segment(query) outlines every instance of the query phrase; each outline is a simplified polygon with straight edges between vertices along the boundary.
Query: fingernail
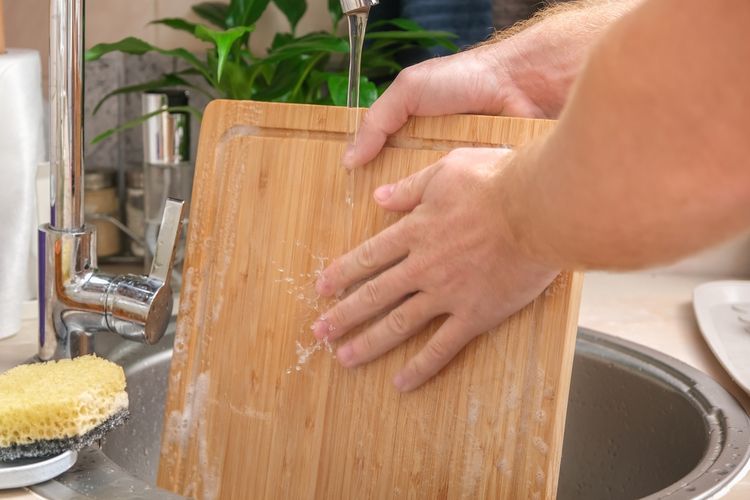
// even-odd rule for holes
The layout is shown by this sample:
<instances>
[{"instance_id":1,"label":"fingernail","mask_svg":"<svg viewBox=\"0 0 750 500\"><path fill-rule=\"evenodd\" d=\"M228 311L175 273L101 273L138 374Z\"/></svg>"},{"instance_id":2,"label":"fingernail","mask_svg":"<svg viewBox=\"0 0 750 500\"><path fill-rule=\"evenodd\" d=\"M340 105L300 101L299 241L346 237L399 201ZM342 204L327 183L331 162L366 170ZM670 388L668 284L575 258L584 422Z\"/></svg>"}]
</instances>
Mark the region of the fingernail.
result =
<instances>
[{"instance_id":1,"label":"fingernail","mask_svg":"<svg viewBox=\"0 0 750 500\"><path fill-rule=\"evenodd\" d=\"M406 382L403 376L399 373L394 377L393 382L393 383L397 390L401 392L405 392L406 388Z\"/></svg>"},{"instance_id":2,"label":"fingernail","mask_svg":"<svg viewBox=\"0 0 750 500\"><path fill-rule=\"evenodd\" d=\"M375 191L374 194L375 199L379 202L384 202L388 200L392 195L395 189L395 184L389 184L378 187Z\"/></svg>"},{"instance_id":3,"label":"fingernail","mask_svg":"<svg viewBox=\"0 0 750 500\"><path fill-rule=\"evenodd\" d=\"M345 168L351 170L354 166L354 145L349 145L346 149L342 159L342 163Z\"/></svg>"},{"instance_id":4,"label":"fingernail","mask_svg":"<svg viewBox=\"0 0 750 500\"><path fill-rule=\"evenodd\" d=\"M347 344L337 349L336 354L336 358L340 363L343 366L348 368L352 366L353 348L348 344Z\"/></svg>"}]
</instances>

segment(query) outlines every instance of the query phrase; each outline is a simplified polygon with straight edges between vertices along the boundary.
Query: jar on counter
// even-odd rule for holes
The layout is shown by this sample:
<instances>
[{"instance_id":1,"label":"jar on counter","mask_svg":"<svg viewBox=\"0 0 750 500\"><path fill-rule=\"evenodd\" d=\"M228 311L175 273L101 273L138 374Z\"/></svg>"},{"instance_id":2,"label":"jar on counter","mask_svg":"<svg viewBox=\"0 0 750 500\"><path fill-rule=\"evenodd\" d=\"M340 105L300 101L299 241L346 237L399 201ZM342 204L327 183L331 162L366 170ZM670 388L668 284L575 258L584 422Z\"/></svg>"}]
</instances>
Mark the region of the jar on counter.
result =
<instances>
[{"instance_id":1,"label":"jar on counter","mask_svg":"<svg viewBox=\"0 0 750 500\"><path fill-rule=\"evenodd\" d=\"M102 169L90 169L84 173L84 187L85 191L84 202L84 212L86 221L96 226L97 256L106 257L116 255L121 251L121 232L108 218L116 219L119 211L119 205L115 183L114 171Z\"/></svg>"},{"instance_id":2,"label":"jar on counter","mask_svg":"<svg viewBox=\"0 0 750 500\"><path fill-rule=\"evenodd\" d=\"M144 187L144 171L142 166L128 168L126 175L126 224L135 237L143 241L145 236ZM129 250L135 256L140 257L144 257L145 253L143 246L136 241L131 239L129 243Z\"/></svg>"}]
</instances>

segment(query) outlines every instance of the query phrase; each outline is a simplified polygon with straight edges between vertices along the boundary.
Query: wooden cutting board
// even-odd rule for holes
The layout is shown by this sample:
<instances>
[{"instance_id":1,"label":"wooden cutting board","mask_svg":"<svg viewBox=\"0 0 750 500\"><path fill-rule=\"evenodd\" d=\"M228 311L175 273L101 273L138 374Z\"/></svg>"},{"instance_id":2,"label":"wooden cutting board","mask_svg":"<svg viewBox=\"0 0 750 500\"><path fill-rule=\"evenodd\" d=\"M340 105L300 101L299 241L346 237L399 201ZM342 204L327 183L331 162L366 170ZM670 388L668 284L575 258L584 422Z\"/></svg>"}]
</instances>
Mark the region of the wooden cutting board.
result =
<instances>
[{"instance_id":1,"label":"wooden cutting board","mask_svg":"<svg viewBox=\"0 0 750 500\"><path fill-rule=\"evenodd\" d=\"M575 337L581 280L578 274L563 273L536 301L494 331L475 340L437 377L414 393L398 394L391 384L392 376L423 344L436 325L379 360L356 370L342 369L326 348L315 348L309 325L327 306L314 295L315 273L338 255L397 220L370 201L373 189L423 168L455 147L519 145L550 129L552 122L473 116L411 119L373 163L349 177L338 162L346 145L350 111L343 108L228 101L212 102L203 120L195 178L184 280L164 426L159 485L198 499L268 499L502 498L513 499L555 497ZM346 201L351 186L353 209Z\"/></svg>"}]
</instances>

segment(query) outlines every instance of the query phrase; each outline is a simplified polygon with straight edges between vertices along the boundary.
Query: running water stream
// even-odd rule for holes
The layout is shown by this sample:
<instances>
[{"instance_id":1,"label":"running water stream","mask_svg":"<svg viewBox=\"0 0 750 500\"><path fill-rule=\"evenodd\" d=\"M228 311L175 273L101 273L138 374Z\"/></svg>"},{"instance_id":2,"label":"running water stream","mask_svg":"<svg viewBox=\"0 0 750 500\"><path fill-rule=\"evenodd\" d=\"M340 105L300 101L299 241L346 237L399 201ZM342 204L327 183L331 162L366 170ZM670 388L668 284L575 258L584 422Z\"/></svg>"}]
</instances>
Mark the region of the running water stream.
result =
<instances>
[{"instance_id":1,"label":"running water stream","mask_svg":"<svg viewBox=\"0 0 750 500\"><path fill-rule=\"evenodd\" d=\"M347 96L347 141L350 146L356 143L361 115L360 100L360 81L362 53L369 12L369 5L377 4L377 0L366 0L366 6L347 13L350 48L348 89ZM319 270L315 270L315 275L300 275L299 278L313 279L312 282L298 283L295 277L290 275L279 278L288 286L287 294L295 294L298 301L306 305L309 310L316 316L330 306L330 302L324 301L314 292L314 280L323 269L325 258L317 256ZM325 350L333 355L333 347L326 337L323 341L317 340L312 343L297 341L296 345L297 363L286 369L285 373L289 374L301 371L310 358L318 351ZM348 237L348 251L354 246L353 236L355 175L354 170L347 170L345 201L347 213ZM282 275L288 272L279 266L278 270ZM295 246L299 247L303 244L298 241ZM311 291L315 295L312 297L307 296ZM305 323L309 323L310 318L306 318Z\"/></svg>"},{"instance_id":2,"label":"running water stream","mask_svg":"<svg viewBox=\"0 0 750 500\"><path fill-rule=\"evenodd\" d=\"M348 118L348 142L350 146L356 144L360 120L360 81L362 53L369 12L369 7L365 7L347 14L350 48L348 90L347 96ZM347 183L345 201L348 212L348 236L349 250L353 245L353 223L355 176L354 170L348 170L347 175Z\"/></svg>"}]
</instances>

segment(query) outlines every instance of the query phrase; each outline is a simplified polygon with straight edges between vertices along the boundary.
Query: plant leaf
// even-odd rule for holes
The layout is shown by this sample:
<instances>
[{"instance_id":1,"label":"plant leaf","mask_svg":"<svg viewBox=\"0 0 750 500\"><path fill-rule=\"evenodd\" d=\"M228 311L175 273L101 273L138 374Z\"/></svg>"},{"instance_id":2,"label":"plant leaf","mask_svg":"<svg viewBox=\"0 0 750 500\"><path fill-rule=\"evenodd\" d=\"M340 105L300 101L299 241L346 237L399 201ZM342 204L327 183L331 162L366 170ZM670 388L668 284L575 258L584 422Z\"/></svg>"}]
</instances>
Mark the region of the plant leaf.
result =
<instances>
[{"instance_id":1,"label":"plant leaf","mask_svg":"<svg viewBox=\"0 0 750 500\"><path fill-rule=\"evenodd\" d=\"M349 44L344 40L331 34L321 33L317 33L296 39L270 52L263 62L267 64L275 63L302 55L315 56L314 52L337 53L347 54L349 50Z\"/></svg>"},{"instance_id":2,"label":"plant leaf","mask_svg":"<svg viewBox=\"0 0 750 500\"><path fill-rule=\"evenodd\" d=\"M175 106L171 107L165 108L149 113L145 114L135 119L129 121L117 127L108 130L95 137L90 143L94 145L118 133L135 127L141 124L151 118L165 112L187 112L193 114L200 120L202 119L202 112L199 110L191 106Z\"/></svg>"},{"instance_id":3,"label":"plant leaf","mask_svg":"<svg viewBox=\"0 0 750 500\"><path fill-rule=\"evenodd\" d=\"M258 20L269 4L271 0L231 0L227 17L226 18L226 24L228 28L235 27L252 25Z\"/></svg>"},{"instance_id":4,"label":"plant leaf","mask_svg":"<svg viewBox=\"0 0 750 500\"><path fill-rule=\"evenodd\" d=\"M304 100L300 100L299 96L304 85L308 79L312 71L318 66L323 66L327 57L326 53L321 53L306 60L300 72L296 82L291 92L290 96L291 102L304 102Z\"/></svg>"},{"instance_id":5,"label":"plant leaf","mask_svg":"<svg viewBox=\"0 0 750 500\"><path fill-rule=\"evenodd\" d=\"M152 21L148 24L159 24L164 25L176 30L187 32L194 35L196 24L180 18L165 18Z\"/></svg>"},{"instance_id":6,"label":"plant leaf","mask_svg":"<svg viewBox=\"0 0 750 500\"><path fill-rule=\"evenodd\" d=\"M339 106L346 106L348 95L348 76L343 74L330 74L327 79L329 92L334 105ZM378 90L376 85L365 77L360 77L360 87L359 106L364 107L368 107L378 98Z\"/></svg>"},{"instance_id":7,"label":"plant leaf","mask_svg":"<svg viewBox=\"0 0 750 500\"><path fill-rule=\"evenodd\" d=\"M360 90L359 107L370 107L376 101L379 96L377 85L373 82L369 81L366 77L361 77L360 82Z\"/></svg>"},{"instance_id":8,"label":"plant leaf","mask_svg":"<svg viewBox=\"0 0 750 500\"><path fill-rule=\"evenodd\" d=\"M217 59L216 76L217 82L221 82L223 70L230 52L235 43L245 35L253 31L255 26L242 26L233 28L223 31L216 31L202 25L197 25L195 31L195 36L202 40L211 42L215 45L218 58Z\"/></svg>"},{"instance_id":9,"label":"plant leaf","mask_svg":"<svg viewBox=\"0 0 750 500\"><path fill-rule=\"evenodd\" d=\"M201 88L190 83L174 73L166 74L159 78L139 84L119 88L105 95L96 105L91 115L95 115L106 101L115 96L130 93L174 87L183 87L193 89L204 94L209 98L213 98L213 96Z\"/></svg>"},{"instance_id":10,"label":"plant leaf","mask_svg":"<svg viewBox=\"0 0 750 500\"><path fill-rule=\"evenodd\" d=\"M403 50L409 47L405 43L411 42L412 46L416 45L426 47L441 46L453 52L457 52L459 50L457 46L447 38L439 36L428 36L424 33L391 31L385 32L377 32L366 35L366 40L373 41L383 41L387 40L400 45L399 49Z\"/></svg>"},{"instance_id":11,"label":"plant leaf","mask_svg":"<svg viewBox=\"0 0 750 500\"><path fill-rule=\"evenodd\" d=\"M398 18L394 19L376 21L370 25L369 30L366 34L366 40L387 40L400 43L409 41L425 47L442 46L454 52L458 51L458 47L451 41L459 38L456 34L445 31L437 31L425 30L417 23L409 19ZM388 28L396 28L395 30Z\"/></svg>"},{"instance_id":12,"label":"plant leaf","mask_svg":"<svg viewBox=\"0 0 750 500\"><path fill-rule=\"evenodd\" d=\"M251 99L253 90L251 82L253 78L252 74L256 69L256 67L238 63L235 61L227 61L224 72L225 75L222 80L221 89L225 98L233 99L246 100Z\"/></svg>"},{"instance_id":13,"label":"plant leaf","mask_svg":"<svg viewBox=\"0 0 750 500\"><path fill-rule=\"evenodd\" d=\"M113 43L104 43L98 44L85 52L85 61L93 61L97 60L108 53L120 51L127 54L138 55L142 55L151 52L155 52L181 59L187 62L201 74L209 83L213 84L213 79L206 65L193 54L185 49L180 48L168 50L159 48L137 38L129 37Z\"/></svg>"},{"instance_id":14,"label":"plant leaf","mask_svg":"<svg viewBox=\"0 0 750 500\"><path fill-rule=\"evenodd\" d=\"M253 95L253 99L264 101L272 101L287 102L290 93L296 85L299 74L303 71L305 58L298 56L298 57L281 61L276 69L274 77L270 84L263 88L255 87Z\"/></svg>"},{"instance_id":15,"label":"plant leaf","mask_svg":"<svg viewBox=\"0 0 750 500\"><path fill-rule=\"evenodd\" d=\"M424 31L424 28L416 22L410 19L402 18L396 18L394 19L386 19L377 21L370 23L369 27L372 31L381 28L395 27L407 31Z\"/></svg>"},{"instance_id":16,"label":"plant leaf","mask_svg":"<svg viewBox=\"0 0 750 500\"><path fill-rule=\"evenodd\" d=\"M192 11L201 18L222 29L227 29L227 19L229 11L229 5L221 2L204 2L192 6Z\"/></svg>"},{"instance_id":17,"label":"plant leaf","mask_svg":"<svg viewBox=\"0 0 750 500\"><path fill-rule=\"evenodd\" d=\"M290 33L276 33L270 46L269 51L272 51L280 48L286 45L295 41L295 37Z\"/></svg>"},{"instance_id":18,"label":"plant leaf","mask_svg":"<svg viewBox=\"0 0 750 500\"><path fill-rule=\"evenodd\" d=\"M307 8L307 4L306 0L272 0L275 3L285 16L290 24L292 33L296 32L296 26L305 13Z\"/></svg>"},{"instance_id":19,"label":"plant leaf","mask_svg":"<svg viewBox=\"0 0 750 500\"><path fill-rule=\"evenodd\" d=\"M392 57L375 56L367 58L363 58L362 72L366 71L371 76L374 74L397 74L403 69L402 65L397 62ZM364 64L365 60L367 64Z\"/></svg>"}]
</instances>

